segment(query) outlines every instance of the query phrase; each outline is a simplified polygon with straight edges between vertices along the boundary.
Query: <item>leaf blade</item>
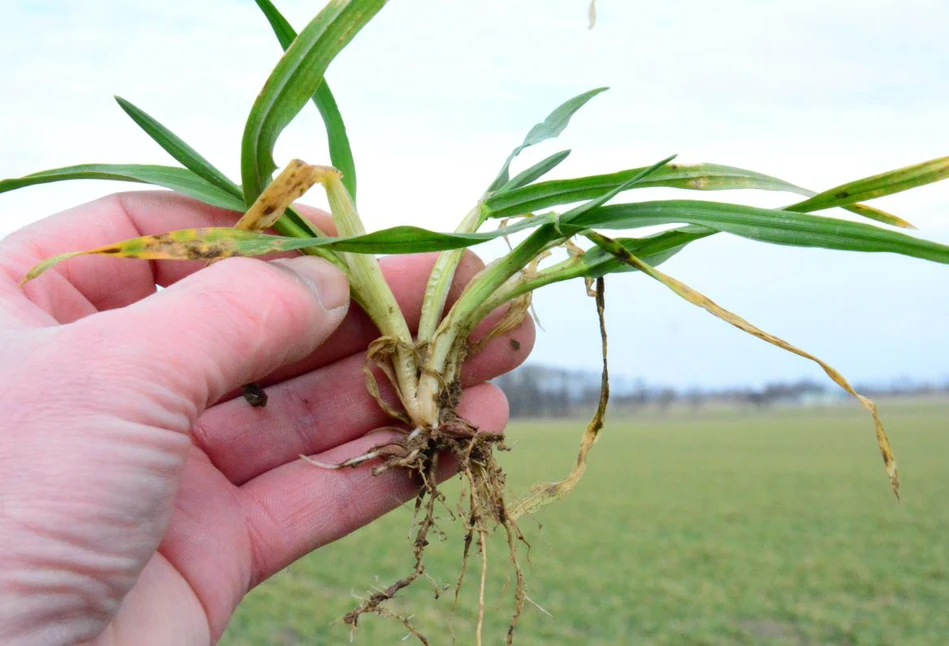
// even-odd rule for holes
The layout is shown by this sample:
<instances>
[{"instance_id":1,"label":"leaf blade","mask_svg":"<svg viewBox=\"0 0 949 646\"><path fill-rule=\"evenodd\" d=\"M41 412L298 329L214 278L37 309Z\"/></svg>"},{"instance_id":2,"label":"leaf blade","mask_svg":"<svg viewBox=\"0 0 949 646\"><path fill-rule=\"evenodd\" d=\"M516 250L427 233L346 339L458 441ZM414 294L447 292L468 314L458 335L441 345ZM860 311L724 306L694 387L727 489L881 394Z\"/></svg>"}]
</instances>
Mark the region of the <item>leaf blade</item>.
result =
<instances>
[{"instance_id":1,"label":"leaf blade","mask_svg":"<svg viewBox=\"0 0 949 646\"><path fill-rule=\"evenodd\" d=\"M490 218L509 217L550 207L588 199L622 184L643 171L648 167L638 167L612 173L562 180L547 181L492 195L485 200L485 209ZM755 189L810 194L808 190L776 178L740 168L711 164L669 164L635 187L640 188L662 187L695 190L716 190Z\"/></svg>"},{"instance_id":2,"label":"leaf blade","mask_svg":"<svg viewBox=\"0 0 949 646\"><path fill-rule=\"evenodd\" d=\"M538 183L503 192L499 191L486 199L483 209L486 217L505 218L550 207L593 198L604 190L618 186L646 168L642 167L624 170L614 173ZM674 188L705 191L732 190L760 190L789 192L806 196L814 196L814 192L778 178L742 168L713 164L670 164L645 180L629 188ZM854 204L843 207L863 217L904 228L914 228L911 224L893 215L866 205Z\"/></svg>"},{"instance_id":3,"label":"leaf blade","mask_svg":"<svg viewBox=\"0 0 949 646\"><path fill-rule=\"evenodd\" d=\"M237 197L242 197L241 188L189 145L150 115L130 102L119 96L114 96L116 101L124 112L157 143L177 161L186 168L209 183Z\"/></svg>"},{"instance_id":4,"label":"leaf blade","mask_svg":"<svg viewBox=\"0 0 949 646\"><path fill-rule=\"evenodd\" d=\"M130 164L81 164L42 171L17 178L0 180L0 193L35 185L70 180L92 179L133 182L149 184L173 190L211 205L233 211L243 212L244 208L243 200L209 183L189 170L170 166Z\"/></svg>"},{"instance_id":5,"label":"leaf blade","mask_svg":"<svg viewBox=\"0 0 949 646\"><path fill-rule=\"evenodd\" d=\"M289 46L269 77L252 108L246 124L242 140L241 168L245 203L253 203L270 180L270 175L277 168L273 158L273 148L281 132L316 92L323 80L323 75L330 62L352 39L356 34L385 4L386 0L331 0Z\"/></svg>"},{"instance_id":6,"label":"leaf blade","mask_svg":"<svg viewBox=\"0 0 949 646\"><path fill-rule=\"evenodd\" d=\"M949 156L935 159L850 182L827 190L805 200L788 206L786 210L797 212L809 212L836 207L845 207L859 202L893 194L946 179L949 175Z\"/></svg>"},{"instance_id":7,"label":"leaf blade","mask_svg":"<svg viewBox=\"0 0 949 646\"><path fill-rule=\"evenodd\" d=\"M655 225L688 223L711 228L750 239L784 245L868 252L890 252L949 265L949 246L863 223L773 209L766 209L741 205L693 200L667 200L603 206L572 221L560 221L562 231L577 233L587 229L629 229Z\"/></svg>"},{"instance_id":8,"label":"leaf blade","mask_svg":"<svg viewBox=\"0 0 949 646\"><path fill-rule=\"evenodd\" d=\"M325 250L371 254L404 254L464 248L499 237L552 222L552 218L537 218L533 221L523 221L494 232L455 234L438 233L411 226L399 226L372 233L344 238L276 236L245 228L213 227L184 229L157 235L141 236L88 250L68 252L42 262L29 271L26 280L31 280L58 263L80 255L105 255L152 260L201 260L212 261L234 256L250 257L279 252L321 248Z\"/></svg>"},{"instance_id":9,"label":"leaf blade","mask_svg":"<svg viewBox=\"0 0 949 646\"><path fill-rule=\"evenodd\" d=\"M327 82L324 78L312 98L321 115L327 135L331 164L342 172L342 182L355 202L356 197L357 177L353 155L345 124L334 97ZM286 51L298 35L290 23L269 0L255 0L271 26L282 48Z\"/></svg>"},{"instance_id":10,"label":"leaf blade","mask_svg":"<svg viewBox=\"0 0 949 646\"><path fill-rule=\"evenodd\" d=\"M552 111L543 121L536 124L530 130L521 144L512 150L498 174L489 186L488 193L496 191L510 180L509 173L510 165L515 157L526 148L546 140L557 137L567 126L572 116L592 98L608 89L607 87L600 87L580 94L567 100Z\"/></svg>"},{"instance_id":11,"label":"leaf blade","mask_svg":"<svg viewBox=\"0 0 949 646\"><path fill-rule=\"evenodd\" d=\"M570 150L565 150L554 154L535 164L512 178L499 189L499 192L522 187L535 181L554 168L567 158L571 152Z\"/></svg>"},{"instance_id":12,"label":"leaf blade","mask_svg":"<svg viewBox=\"0 0 949 646\"><path fill-rule=\"evenodd\" d=\"M714 316L761 340L813 362L820 366L830 379L852 396L870 413L874 423L878 445L893 492L899 499L899 473L894 455L874 402L856 392L842 374L821 359L802 350L778 337L764 331L750 323L746 320L723 308L704 295L678 280L655 269L609 238L595 233L586 236L597 245L626 263L635 267L659 282L688 302L704 309Z\"/></svg>"}]
</instances>

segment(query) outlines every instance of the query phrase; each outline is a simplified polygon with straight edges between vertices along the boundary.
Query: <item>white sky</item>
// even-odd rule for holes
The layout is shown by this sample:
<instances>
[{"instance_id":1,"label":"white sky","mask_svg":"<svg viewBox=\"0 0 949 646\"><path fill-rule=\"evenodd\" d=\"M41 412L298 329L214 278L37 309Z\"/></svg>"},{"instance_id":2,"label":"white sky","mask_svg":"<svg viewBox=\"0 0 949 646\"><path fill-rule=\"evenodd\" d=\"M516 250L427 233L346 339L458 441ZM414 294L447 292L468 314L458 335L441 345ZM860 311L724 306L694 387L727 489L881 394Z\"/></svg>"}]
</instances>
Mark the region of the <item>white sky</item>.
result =
<instances>
[{"instance_id":1,"label":"white sky","mask_svg":"<svg viewBox=\"0 0 949 646\"><path fill-rule=\"evenodd\" d=\"M589 174L645 165L677 152L680 162L713 162L750 168L817 189L949 153L949 82L944 74L949 57L949 5L943 0L669 0L663 3L599 0L597 28L587 32L587 0L393 0L330 68L328 76L350 129L359 173L360 208L370 229L406 223L451 230L529 128L564 99L601 84L613 87L582 110L562 137L522 156L527 163L568 146L575 152L554 176ZM239 142L245 115L280 51L252 0L83 0L5 0L0 33L4 78L0 91L0 178L82 162L168 163L169 158L120 111L111 96L118 93L148 111L237 180ZM949 380L949 267L884 254L862 255L761 245L720 235L692 246L663 268L752 322L822 357L856 382L896 378ZM713 386L823 376L817 368L738 332L639 276L622 276L607 283L611 354L616 371L654 383ZM577 283L541 291L535 300L543 325L534 360L574 368L598 368L598 345L593 308ZM77 202L134 185L72 181L0 195L0 235ZM949 184L936 185L876 203L916 223L927 238L949 244ZM297 156L312 162L328 161L316 110L308 109L278 144L278 164ZM278 4L299 29L317 11L322 1L283 0ZM681 194L778 206L795 199L781 194ZM672 194L634 192L629 199L648 199Z\"/></svg>"}]
</instances>

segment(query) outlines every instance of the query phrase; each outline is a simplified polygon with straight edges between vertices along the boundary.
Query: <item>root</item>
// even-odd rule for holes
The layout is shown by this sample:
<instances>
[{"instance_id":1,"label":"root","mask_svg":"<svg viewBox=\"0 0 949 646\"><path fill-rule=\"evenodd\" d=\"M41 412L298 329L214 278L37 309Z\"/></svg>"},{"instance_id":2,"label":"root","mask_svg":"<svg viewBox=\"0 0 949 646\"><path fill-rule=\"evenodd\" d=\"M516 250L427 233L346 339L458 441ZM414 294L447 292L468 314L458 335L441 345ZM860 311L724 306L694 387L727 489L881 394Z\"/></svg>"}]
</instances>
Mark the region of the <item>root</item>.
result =
<instances>
[{"instance_id":1,"label":"root","mask_svg":"<svg viewBox=\"0 0 949 646\"><path fill-rule=\"evenodd\" d=\"M494 450L507 450L500 434L483 433L455 413L462 391L457 379L449 381L443 374L436 375L440 384L436 404L440 420L437 427L416 426L412 431L398 429L404 437L374 447L365 453L338 464L327 464L304 458L316 466L329 469L355 467L371 461L379 461L372 473L378 474L394 468L406 470L420 481L415 506L416 535L413 541L414 566L410 574L384 589L374 593L342 619L355 630L362 615L369 614L398 619L423 645L430 643L411 623L410 618L395 614L383 605L426 573L424 557L430 531L441 532L436 525L436 505L445 498L438 488L438 458L444 454L456 460L463 479L457 517L464 520L465 531L462 567L455 588L452 617L457 607L472 546L477 544L481 563L475 636L478 646L483 644L488 564L487 536L500 525L506 533L509 560L514 574L513 598L514 606L505 642L510 646L526 601L536 605L527 595L524 575L519 562L518 551L523 544L530 557L530 546L516 523L517 518L548 502L561 498L574 488L586 468L588 454L602 429L609 396L603 278L597 278L594 292L600 326L603 360L600 401L594 416L583 435L577 461L571 473L562 481L538 486L509 509L505 499L505 473L495 459ZM371 369L374 362L397 388L390 360L398 344L384 337L371 345L365 368L370 392L384 410L393 413L381 397ZM501 332L524 318L529 301L524 300L511 308L497 325ZM446 374L455 375L467 351L478 351L479 346L459 345L455 350L455 363L446 367ZM441 594L438 584L430 577L437 597ZM419 357L427 351L423 348L414 350ZM454 643L454 633L450 619L449 628ZM405 415L392 415L406 421Z\"/></svg>"},{"instance_id":2,"label":"root","mask_svg":"<svg viewBox=\"0 0 949 646\"><path fill-rule=\"evenodd\" d=\"M379 462L372 472L379 473L395 468L406 470L418 478L419 488L415 503L416 527L413 545L414 564L410 573L386 588L373 593L341 620L355 630L361 617L367 614L398 619L421 644L429 643L407 617L400 616L387 608L385 603L423 576L428 576L423 557L432 531L439 532L436 523L436 507L445 498L438 488L438 464L440 455L448 455L457 461L465 484L457 515L464 520L466 530L462 571L457 580L453 611L457 604L471 547L476 544L481 556L478 617L476 632L477 643L482 645L488 565L487 535L499 525L505 530L516 581L514 592L514 611L506 642L512 644L514 631L526 599L524 580L518 560L518 545L526 543L505 505L505 475L494 457L494 449L503 447L501 435L482 432L452 412L461 389L451 384L441 392L443 420L437 428L417 428L394 441L374 447L365 453L338 464L327 464L305 458L319 468L339 469L359 466L371 461ZM433 582L436 598L441 591Z\"/></svg>"},{"instance_id":3,"label":"root","mask_svg":"<svg viewBox=\"0 0 949 646\"><path fill-rule=\"evenodd\" d=\"M479 603L478 616L476 628L476 642L477 646L483 646L482 634L484 621L485 607L485 602L484 600L488 565L487 550L487 546L484 532L479 532L479 544L482 556L482 564L479 594Z\"/></svg>"}]
</instances>

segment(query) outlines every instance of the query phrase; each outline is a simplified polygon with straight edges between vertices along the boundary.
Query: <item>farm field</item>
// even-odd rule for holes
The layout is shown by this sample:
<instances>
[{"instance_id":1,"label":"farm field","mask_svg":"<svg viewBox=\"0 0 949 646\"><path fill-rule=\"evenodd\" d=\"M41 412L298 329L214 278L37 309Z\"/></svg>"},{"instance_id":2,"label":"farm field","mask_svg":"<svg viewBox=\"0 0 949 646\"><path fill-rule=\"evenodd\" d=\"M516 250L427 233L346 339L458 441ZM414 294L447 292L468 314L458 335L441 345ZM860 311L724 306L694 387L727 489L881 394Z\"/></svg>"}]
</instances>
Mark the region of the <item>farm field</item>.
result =
<instances>
[{"instance_id":1,"label":"farm field","mask_svg":"<svg viewBox=\"0 0 949 646\"><path fill-rule=\"evenodd\" d=\"M520 525L532 545L530 562L524 564L531 599L548 613L527 605L514 643L522 645L574 644L826 646L949 645L949 400L882 401L882 412L902 471L903 500L897 504L890 492L868 415L854 405L819 409L778 409L754 413L726 410L611 421L591 456L590 470L567 500L547 507ZM331 623L353 607L357 596L378 585L387 585L409 571L411 511L403 508L377 523L311 555L249 594L221 642L224 646L350 643L348 626ZM572 465L584 421L537 421L512 423L507 435L514 451L501 455L513 492L521 492L536 481L562 478ZM473 560L458 609L451 618L453 586L435 602L430 584L418 581L394 608L414 615L413 621L434 645L451 643L451 629L461 645L472 643L477 605L478 563ZM493 564L487 591L486 644L502 644L511 608L505 587L506 544L497 536L488 549ZM428 562L433 578L451 587L459 574L461 533L447 522L447 537L429 547ZM366 616L355 636L355 645L399 644L407 631L397 622ZM451 506L458 487L447 487Z\"/></svg>"}]
</instances>

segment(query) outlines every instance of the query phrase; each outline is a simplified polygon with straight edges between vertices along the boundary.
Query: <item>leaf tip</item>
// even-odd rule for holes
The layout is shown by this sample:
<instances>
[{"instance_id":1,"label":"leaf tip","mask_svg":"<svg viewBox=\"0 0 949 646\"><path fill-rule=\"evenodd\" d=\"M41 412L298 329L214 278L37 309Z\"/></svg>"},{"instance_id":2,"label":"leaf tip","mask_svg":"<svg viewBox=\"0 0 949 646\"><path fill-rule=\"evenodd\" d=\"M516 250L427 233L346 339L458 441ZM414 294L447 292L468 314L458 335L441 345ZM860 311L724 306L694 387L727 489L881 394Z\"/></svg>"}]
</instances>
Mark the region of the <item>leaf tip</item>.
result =
<instances>
[{"instance_id":1,"label":"leaf tip","mask_svg":"<svg viewBox=\"0 0 949 646\"><path fill-rule=\"evenodd\" d=\"M46 262L38 264L29 270L19 282L18 285L21 289L29 282L37 277L48 269L51 265Z\"/></svg>"},{"instance_id":2,"label":"leaf tip","mask_svg":"<svg viewBox=\"0 0 949 646\"><path fill-rule=\"evenodd\" d=\"M891 488L898 502L901 499L900 494L900 488L899 473L897 464L891 453L888 459L884 458L887 474L889 478Z\"/></svg>"},{"instance_id":3,"label":"leaf tip","mask_svg":"<svg viewBox=\"0 0 949 646\"><path fill-rule=\"evenodd\" d=\"M58 255L47 259L37 264L26 273L19 283L19 287L23 287L27 283L31 281L52 267L67 259L87 253L82 251L70 252Z\"/></svg>"}]
</instances>

